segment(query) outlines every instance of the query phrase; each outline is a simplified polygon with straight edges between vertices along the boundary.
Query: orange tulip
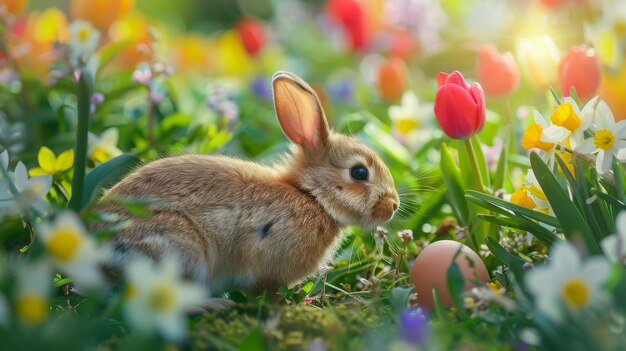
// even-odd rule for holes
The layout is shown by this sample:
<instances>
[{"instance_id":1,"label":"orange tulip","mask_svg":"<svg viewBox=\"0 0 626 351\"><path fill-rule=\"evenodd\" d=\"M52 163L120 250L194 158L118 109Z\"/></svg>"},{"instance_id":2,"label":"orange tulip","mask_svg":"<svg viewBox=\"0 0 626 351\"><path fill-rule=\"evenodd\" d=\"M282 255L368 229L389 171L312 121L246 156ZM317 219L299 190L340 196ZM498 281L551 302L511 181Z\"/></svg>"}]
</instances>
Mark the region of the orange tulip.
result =
<instances>
[{"instance_id":1,"label":"orange tulip","mask_svg":"<svg viewBox=\"0 0 626 351\"><path fill-rule=\"evenodd\" d=\"M624 97L624 93L626 90L626 61L622 61L621 66L614 72L607 70L603 70L601 80L599 91L599 95L609 106L614 114L616 120L626 120L626 100Z\"/></svg>"},{"instance_id":2,"label":"orange tulip","mask_svg":"<svg viewBox=\"0 0 626 351\"><path fill-rule=\"evenodd\" d=\"M122 43L126 44L123 50L114 57L114 65L125 67L133 67L148 58L139 50L139 45L147 45L152 41L149 31L149 25L145 18L138 14L133 13L122 18L114 22L111 26L109 32L109 37L113 43Z\"/></svg>"},{"instance_id":3,"label":"orange tulip","mask_svg":"<svg viewBox=\"0 0 626 351\"><path fill-rule=\"evenodd\" d=\"M108 30L109 26L116 20L126 15L133 8L135 0L71 0L71 14L73 19L83 19L93 24L93 25L104 33Z\"/></svg>"},{"instance_id":4,"label":"orange tulip","mask_svg":"<svg viewBox=\"0 0 626 351\"><path fill-rule=\"evenodd\" d=\"M408 76L409 74L408 69L404 61L397 57L392 57L380 65L378 72L378 87L381 97L388 102L394 101L400 98L406 89L408 84Z\"/></svg>"},{"instance_id":5,"label":"orange tulip","mask_svg":"<svg viewBox=\"0 0 626 351\"><path fill-rule=\"evenodd\" d=\"M477 73L478 79L487 95L494 96L500 96L508 94L514 91L518 87L520 79L520 74L511 52L501 53L494 47L489 45L482 48L478 54L477 69Z\"/></svg>"},{"instance_id":6,"label":"orange tulip","mask_svg":"<svg viewBox=\"0 0 626 351\"><path fill-rule=\"evenodd\" d=\"M28 2L27 0L0 0L0 7L4 6L8 12L12 14L13 15L18 15L22 13Z\"/></svg>"},{"instance_id":7,"label":"orange tulip","mask_svg":"<svg viewBox=\"0 0 626 351\"><path fill-rule=\"evenodd\" d=\"M563 57L559 66L559 75L562 91L564 96L569 96L571 87L575 88L577 94L581 99L586 100L594 96L598 88L600 80L600 65L595 51L584 46L573 46Z\"/></svg>"}]
</instances>

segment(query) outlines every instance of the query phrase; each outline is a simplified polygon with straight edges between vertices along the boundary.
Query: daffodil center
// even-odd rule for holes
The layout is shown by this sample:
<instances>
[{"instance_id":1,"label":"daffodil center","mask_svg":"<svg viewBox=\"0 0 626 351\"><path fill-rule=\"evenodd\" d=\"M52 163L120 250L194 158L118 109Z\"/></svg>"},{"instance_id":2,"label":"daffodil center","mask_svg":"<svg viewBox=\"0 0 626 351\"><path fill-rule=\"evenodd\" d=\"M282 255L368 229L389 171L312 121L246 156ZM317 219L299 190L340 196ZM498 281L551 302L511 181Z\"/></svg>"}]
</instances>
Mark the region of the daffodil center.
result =
<instances>
[{"instance_id":1,"label":"daffodil center","mask_svg":"<svg viewBox=\"0 0 626 351\"><path fill-rule=\"evenodd\" d=\"M55 258L61 261L70 261L75 255L81 240L80 235L74 231L66 229L61 229L52 233L46 244L46 247Z\"/></svg>"},{"instance_id":2,"label":"daffodil center","mask_svg":"<svg viewBox=\"0 0 626 351\"><path fill-rule=\"evenodd\" d=\"M612 148L615 143L615 137L612 131L605 129L600 129L595 133L594 140L594 145L599 149L608 150Z\"/></svg>"},{"instance_id":3,"label":"daffodil center","mask_svg":"<svg viewBox=\"0 0 626 351\"><path fill-rule=\"evenodd\" d=\"M585 281L579 278L573 278L565 283L562 289L562 295L564 300L568 306L574 309L579 309L583 308L588 304L590 297L590 293L588 285Z\"/></svg>"},{"instance_id":4,"label":"daffodil center","mask_svg":"<svg viewBox=\"0 0 626 351\"><path fill-rule=\"evenodd\" d=\"M402 135L406 136L411 132L419 127L419 124L417 120L413 118L404 118L399 120L396 124L396 128Z\"/></svg>"},{"instance_id":5,"label":"daffodil center","mask_svg":"<svg viewBox=\"0 0 626 351\"><path fill-rule=\"evenodd\" d=\"M134 298L137 294L137 289L135 285L129 284L124 291L123 298L125 300L130 300Z\"/></svg>"},{"instance_id":6,"label":"daffodil center","mask_svg":"<svg viewBox=\"0 0 626 351\"><path fill-rule=\"evenodd\" d=\"M580 126L581 120L579 116L575 113L572 107L569 103L563 103L557 107L551 116L551 121L556 125L566 128L572 132L576 130Z\"/></svg>"},{"instance_id":7,"label":"daffodil center","mask_svg":"<svg viewBox=\"0 0 626 351\"><path fill-rule=\"evenodd\" d=\"M48 305L45 299L38 295L32 294L24 294L17 299L16 304L16 312L17 316L27 324L32 325L37 325L41 323L46 317L48 313Z\"/></svg>"},{"instance_id":8,"label":"daffodil center","mask_svg":"<svg viewBox=\"0 0 626 351\"><path fill-rule=\"evenodd\" d=\"M626 22L621 20L619 20L614 23L614 31L617 36L617 37L621 37L625 35L626 33Z\"/></svg>"},{"instance_id":9,"label":"daffodil center","mask_svg":"<svg viewBox=\"0 0 626 351\"><path fill-rule=\"evenodd\" d=\"M167 311L171 309L174 303L174 293L171 286L163 284L154 287L150 292L147 300L149 305L151 309L157 312L163 312Z\"/></svg>"},{"instance_id":10,"label":"daffodil center","mask_svg":"<svg viewBox=\"0 0 626 351\"><path fill-rule=\"evenodd\" d=\"M92 152L91 154L91 158L95 161L101 163L103 163L107 161L111 158L109 152L108 152L104 149L100 147L94 147Z\"/></svg>"},{"instance_id":11,"label":"daffodil center","mask_svg":"<svg viewBox=\"0 0 626 351\"><path fill-rule=\"evenodd\" d=\"M89 28L80 28L77 34L78 40L81 42L85 42L89 39L90 35L90 31Z\"/></svg>"},{"instance_id":12,"label":"daffodil center","mask_svg":"<svg viewBox=\"0 0 626 351\"><path fill-rule=\"evenodd\" d=\"M546 151L550 151L554 147L555 143L544 142L540 140L542 135L543 129L539 124L535 123L528 127L525 131L522 140L522 146L526 149L537 148Z\"/></svg>"}]
</instances>

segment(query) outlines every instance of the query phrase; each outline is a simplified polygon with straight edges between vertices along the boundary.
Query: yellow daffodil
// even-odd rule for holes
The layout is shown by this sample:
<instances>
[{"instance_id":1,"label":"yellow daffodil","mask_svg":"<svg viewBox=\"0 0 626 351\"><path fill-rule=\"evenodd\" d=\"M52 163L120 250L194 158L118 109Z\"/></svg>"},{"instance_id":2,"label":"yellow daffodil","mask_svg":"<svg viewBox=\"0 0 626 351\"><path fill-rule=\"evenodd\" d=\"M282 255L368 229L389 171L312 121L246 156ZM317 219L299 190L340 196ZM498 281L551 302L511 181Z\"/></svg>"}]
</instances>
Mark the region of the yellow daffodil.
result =
<instances>
[{"instance_id":1,"label":"yellow daffodil","mask_svg":"<svg viewBox=\"0 0 626 351\"><path fill-rule=\"evenodd\" d=\"M528 38L520 41L517 45L517 54L519 63L530 82L538 89L546 89L549 85L554 83L557 79L558 68L560 57L558 49L552 38L546 35L541 35Z\"/></svg>"},{"instance_id":2,"label":"yellow daffodil","mask_svg":"<svg viewBox=\"0 0 626 351\"><path fill-rule=\"evenodd\" d=\"M90 133L88 142L89 146L88 153L89 158L95 162L99 163L103 163L122 154L121 150L117 146L119 135L117 128L109 128L103 132L100 136Z\"/></svg>"},{"instance_id":3,"label":"yellow daffodil","mask_svg":"<svg viewBox=\"0 0 626 351\"><path fill-rule=\"evenodd\" d=\"M534 209L536 207L536 203L533 199L528 193L528 189L526 187L522 187L517 190L511 195L510 202L517 205L530 209Z\"/></svg>"},{"instance_id":4,"label":"yellow daffodil","mask_svg":"<svg viewBox=\"0 0 626 351\"><path fill-rule=\"evenodd\" d=\"M39 166L29 170L29 176L52 175L68 170L73 166L74 158L74 150L72 149L63 152L57 157L52 150L44 146L40 148L38 155L38 160Z\"/></svg>"}]
</instances>

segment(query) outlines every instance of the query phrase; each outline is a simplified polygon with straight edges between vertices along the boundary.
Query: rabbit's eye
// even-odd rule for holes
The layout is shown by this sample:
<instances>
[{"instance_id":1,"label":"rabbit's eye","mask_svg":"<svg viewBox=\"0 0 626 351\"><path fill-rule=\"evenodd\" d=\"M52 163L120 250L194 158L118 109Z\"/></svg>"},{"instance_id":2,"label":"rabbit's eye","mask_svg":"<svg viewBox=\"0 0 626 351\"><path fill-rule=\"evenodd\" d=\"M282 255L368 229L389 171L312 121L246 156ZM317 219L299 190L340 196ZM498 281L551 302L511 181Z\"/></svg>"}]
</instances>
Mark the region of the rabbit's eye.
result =
<instances>
[{"instance_id":1,"label":"rabbit's eye","mask_svg":"<svg viewBox=\"0 0 626 351\"><path fill-rule=\"evenodd\" d=\"M352 179L359 181L365 181L368 179L368 175L369 173L367 168L363 166L356 166L351 168L350 173Z\"/></svg>"}]
</instances>

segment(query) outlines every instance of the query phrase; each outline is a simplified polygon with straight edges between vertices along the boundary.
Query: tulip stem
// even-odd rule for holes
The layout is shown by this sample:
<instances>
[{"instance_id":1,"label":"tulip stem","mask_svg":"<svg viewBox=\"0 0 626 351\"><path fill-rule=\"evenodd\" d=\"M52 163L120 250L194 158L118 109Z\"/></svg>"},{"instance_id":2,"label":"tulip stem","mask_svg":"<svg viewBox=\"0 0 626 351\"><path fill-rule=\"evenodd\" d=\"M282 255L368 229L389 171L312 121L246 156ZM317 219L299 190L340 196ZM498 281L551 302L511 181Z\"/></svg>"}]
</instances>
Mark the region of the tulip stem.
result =
<instances>
[{"instance_id":1,"label":"tulip stem","mask_svg":"<svg viewBox=\"0 0 626 351\"><path fill-rule=\"evenodd\" d=\"M475 190L480 192L484 192L483 180L481 174L472 144L470 138L464 139L464 140L468 153L471 167L474 174L475 184Z\"/></svg>"}]
</instances>

